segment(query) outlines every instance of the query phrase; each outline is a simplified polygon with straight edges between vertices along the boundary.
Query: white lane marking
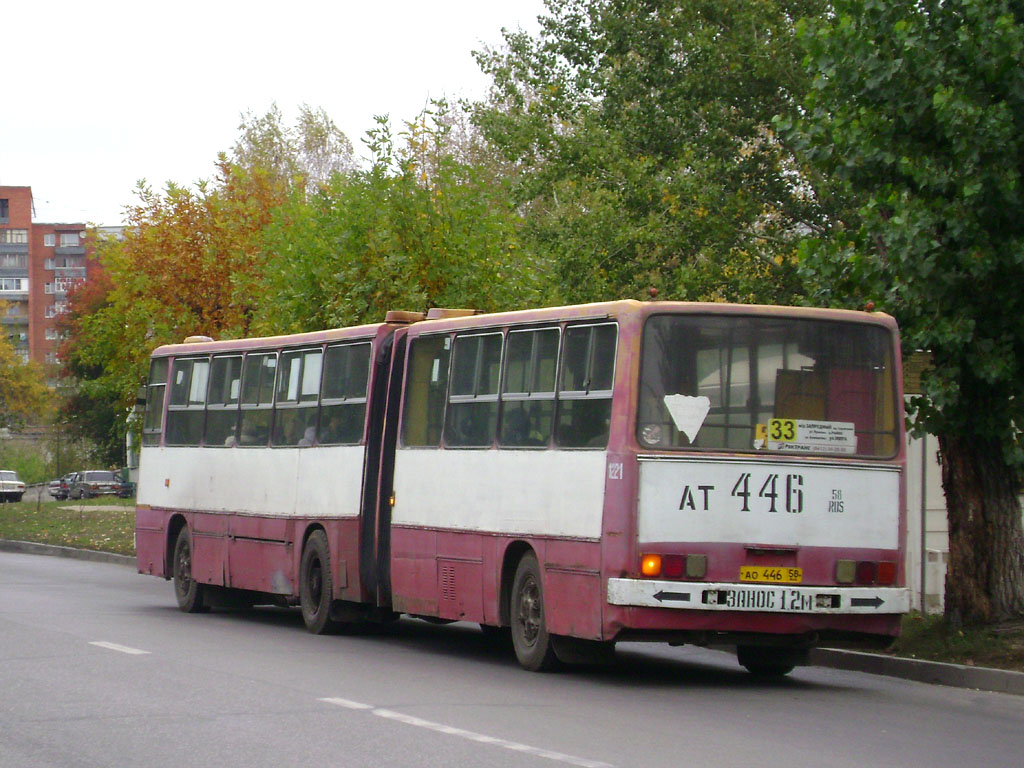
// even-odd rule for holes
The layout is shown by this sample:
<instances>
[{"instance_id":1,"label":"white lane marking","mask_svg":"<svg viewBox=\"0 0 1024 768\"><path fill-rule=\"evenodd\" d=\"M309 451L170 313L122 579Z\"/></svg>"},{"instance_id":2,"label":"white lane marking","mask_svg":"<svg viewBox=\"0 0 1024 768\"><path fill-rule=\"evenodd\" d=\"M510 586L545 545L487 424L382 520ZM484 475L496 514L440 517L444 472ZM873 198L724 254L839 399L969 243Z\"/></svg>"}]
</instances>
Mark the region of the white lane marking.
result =
<instances>
[{"instance_id":1,"label":"white lane marking","mask_svg":"<svg viewBox=\"0 0 1024 768\"><path fill-rule=\"evenodd\" d=\"M579 757L506 740L423 719L386 709L377 708L372 705L340 698L321 698L320 701L355 710L366 710L374 715L406 724L449 735L453 735L476 742L501 747L506 749L584 768L615 768L611 764Z\"/></svg>"},{"instance_id":2,"label":"white lane marking","mask_svg":"<svg viewBox=\"0 0 1024 768\"><path fill-rule=\"evenodd\" d=\"M347 708L357 710L373 710L373 705L363 703L340 698L321 698L320 701Z\"/></svg>"},{"instance_id":3,"label":"white lane marking","mask_svg":"<svg viewBox=\"0 0 1024 768\"><path fill-rule=\"evenodd\" d=\"M92 641L88 644L119 652L132 655L147 655L151 652L105 641Z\"/></svg>"}]
</instances>

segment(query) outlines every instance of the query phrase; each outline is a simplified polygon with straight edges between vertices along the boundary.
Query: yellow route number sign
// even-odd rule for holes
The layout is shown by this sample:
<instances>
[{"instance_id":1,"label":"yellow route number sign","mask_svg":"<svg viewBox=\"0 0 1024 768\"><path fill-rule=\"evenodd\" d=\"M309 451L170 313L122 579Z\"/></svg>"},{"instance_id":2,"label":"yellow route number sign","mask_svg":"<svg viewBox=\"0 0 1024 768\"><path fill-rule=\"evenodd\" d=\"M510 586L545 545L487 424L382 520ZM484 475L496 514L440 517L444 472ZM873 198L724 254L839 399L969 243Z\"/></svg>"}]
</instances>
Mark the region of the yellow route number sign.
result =
<instances>
[{"instance_id":1,"label":"yellow route number sign","mask_svg":"<svg viewBox=\"0 0 1024 768\"><path fill-rule=\"evenodd\" d=\"M797 438L797 422L792 419L770 419L768 425L768 439L774 442L794 442Z\"/></svg>"}]
</instances>

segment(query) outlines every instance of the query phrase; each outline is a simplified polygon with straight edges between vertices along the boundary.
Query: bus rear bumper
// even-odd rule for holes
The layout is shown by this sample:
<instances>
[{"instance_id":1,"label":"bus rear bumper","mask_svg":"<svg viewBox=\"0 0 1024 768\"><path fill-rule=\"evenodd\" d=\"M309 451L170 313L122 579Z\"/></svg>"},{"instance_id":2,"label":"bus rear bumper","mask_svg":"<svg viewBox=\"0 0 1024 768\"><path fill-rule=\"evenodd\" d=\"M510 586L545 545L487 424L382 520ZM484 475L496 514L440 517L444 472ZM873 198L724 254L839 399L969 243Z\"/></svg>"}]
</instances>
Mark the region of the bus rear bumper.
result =
<instances>
[{"instance_id":1,"label":"bus rear bumper","mask_svg":"<svg viewBox=\"0 0 1024 768\"><path fill-rule=\"evenodd\" d=\"M611 578L608 582L608 602L613 605L708 611L716 611L803 614L859 614L874 615L907 613L910 608L910 590L902 587L844 587L688 582Z\"/></svg>"}]
</instances>

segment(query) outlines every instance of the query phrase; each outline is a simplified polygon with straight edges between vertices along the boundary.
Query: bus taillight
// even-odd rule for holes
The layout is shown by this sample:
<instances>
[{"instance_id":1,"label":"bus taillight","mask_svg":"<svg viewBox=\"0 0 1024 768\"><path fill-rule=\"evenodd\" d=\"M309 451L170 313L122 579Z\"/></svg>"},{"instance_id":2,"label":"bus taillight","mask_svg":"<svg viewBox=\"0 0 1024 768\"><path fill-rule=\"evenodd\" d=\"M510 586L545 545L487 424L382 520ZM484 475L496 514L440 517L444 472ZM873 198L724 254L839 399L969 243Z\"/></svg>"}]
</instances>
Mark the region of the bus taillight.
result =
<instances>
[{"instance_id":1,"label":"bus taillight","mask_svg":"<svg viewBox=\"0 0 1024 768\"><path fill-rule=\"evenodd\" d=\"M681 578L685 571L685 558L680 555L665 555L662 559L662 568L664 576L671 578Z\"/></svg>"},{"instance_id":2,"label":"bus taillight","mask_svg":"<svg viewBox=\"0 0 1024 768\"><path fill-rule=\"evenodd\" d=\"M644 576L652 577L661 575L662 569L662 559L661 555L653 554L642 555L641 566L641 571Z\"/></svg>"},{"instance_id":3,"label":"bus taillight","mask_svg":"<svg viewBox=\"0 0 1024 768\"><path fill-rule=\"evenodd\" d=\"M896 580L896 563L892 561L863 561L841 560L837 562L836 577L837 583L849 584L853 583L865 585L877 584L882 585L893 585Z\"/></svg>"},{"instance_id":4,"label":"bus taillight","mask_svg":"<svg viewBox=\"0 0 1024 768\"><path fill-rule=\"evenodd\" d=\"M871 584L875 582L877 571L877 563L873 561L860 561L856 563L855 580L857 584Z\"/></svg>"},{"instance_id":5,"label":"bus taillight","mask_svg":"<svg viewBox=\"0 0 1024 768\"><path fill-rule=\"evenodd\" d=\"M891 561L882 561L878 563L877 582L883 585L891 585L895 583L896 579L896 563Z\"/></svg>"},{"instance_id":6,"label":"bus taillight","mask_svg":"<svg viewBox=\"0 0 1024 768\"><path fill-rule=\"evenodd\" d=\"M641 558L641 574L648 577L663 576L667 578L680 579L703 579L707 572L707 556L702 554L697 555L665 554L643 554Z\"/></svg>"}]
</instances>

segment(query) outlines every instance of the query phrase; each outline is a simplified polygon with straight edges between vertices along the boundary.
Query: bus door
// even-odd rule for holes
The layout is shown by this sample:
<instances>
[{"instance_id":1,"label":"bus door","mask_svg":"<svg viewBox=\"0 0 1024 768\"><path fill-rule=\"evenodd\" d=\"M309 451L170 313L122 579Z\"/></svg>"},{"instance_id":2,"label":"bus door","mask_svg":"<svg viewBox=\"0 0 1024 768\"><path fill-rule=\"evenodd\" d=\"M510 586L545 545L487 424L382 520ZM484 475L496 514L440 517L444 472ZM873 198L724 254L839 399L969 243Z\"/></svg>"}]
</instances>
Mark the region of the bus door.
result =
<instances>
[{"instance_id":1,"label":"bus door","mask_svg":"<svg viewBox=\"0 0 1024 768\"><path fill-rule=\"evenodd\" d=\"M367 596L378 606L391 607L390 558L390 536L391 502L402 369L404 365L406 342L403 332L398 340L395 333L382 340L374 360L374 375L370 400L366 458L363 482L362 521L360 532L360 579Z\"/></svg>"},{"instance_id":2,"label":"bus door","mask_svg":"<svg viewBox=\"0 0 1024 768\"><path fill-rule=\"evenodd\" d=\"M407 343L405 333L396 334L388 379L378 485L379 489L377 523L377 572L379 580L377 586L378 605L390 607L392 602L391 585L391 525L393 501L393 488L401 394Z\"/></svg>"}]
</instances>

